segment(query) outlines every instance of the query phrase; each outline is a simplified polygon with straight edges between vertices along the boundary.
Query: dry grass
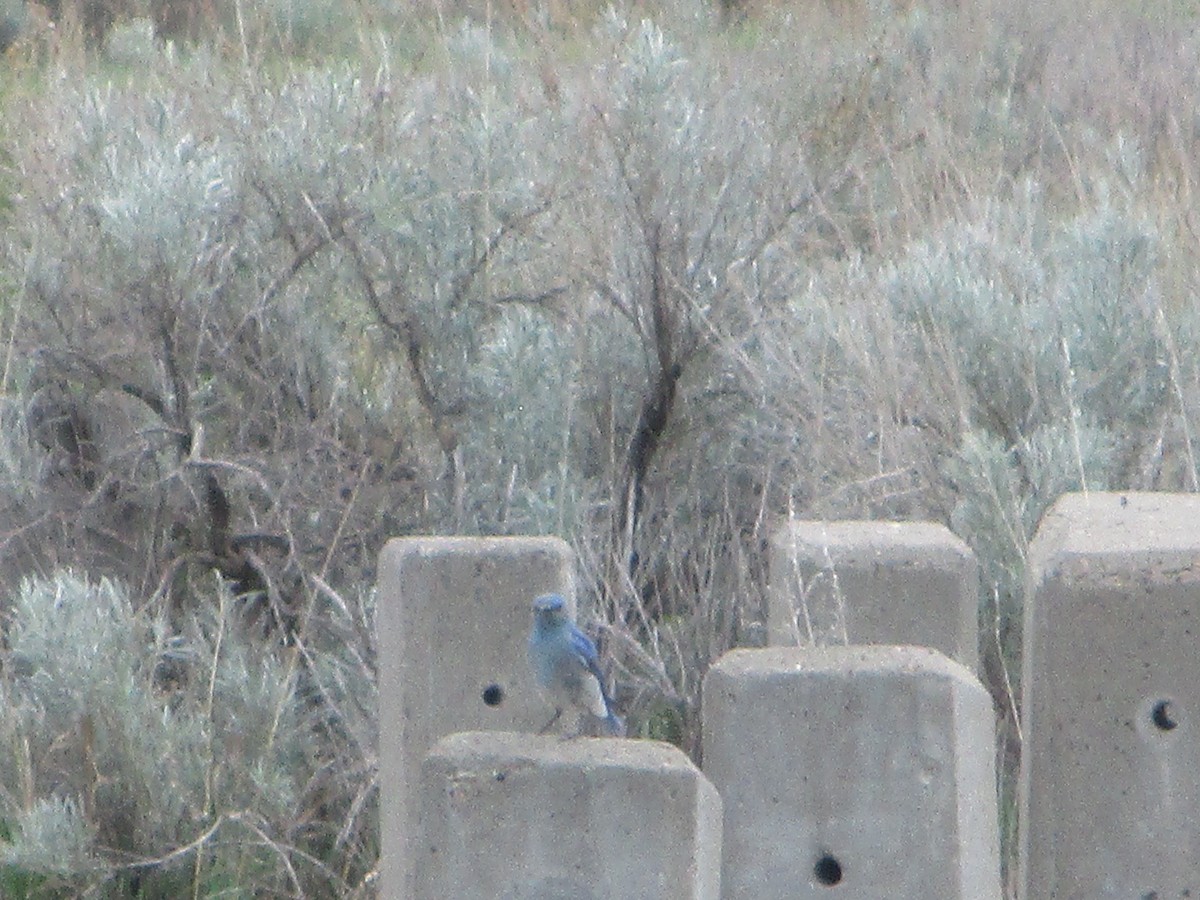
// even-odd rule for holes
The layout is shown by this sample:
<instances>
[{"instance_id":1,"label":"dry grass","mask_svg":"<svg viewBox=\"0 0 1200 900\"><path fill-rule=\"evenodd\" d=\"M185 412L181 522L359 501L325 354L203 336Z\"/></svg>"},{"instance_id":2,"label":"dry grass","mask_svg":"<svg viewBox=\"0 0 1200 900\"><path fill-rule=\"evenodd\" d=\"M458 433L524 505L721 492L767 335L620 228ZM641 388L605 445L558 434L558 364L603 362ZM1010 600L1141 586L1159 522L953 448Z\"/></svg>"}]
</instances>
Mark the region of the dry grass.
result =
<instances>
[{"instance_id":1,"label":"dry grass","mask_svg":"<svg viewBox=\"0 0 1200 900\"><path fill-rule=\"evenodd\" d=\"M949 523L981 557L985 678L1001 708L1002 795L1008 800L1020 754L1016 702L1024 553L1041 512L1062 490L1093 486L1194 491L1199 477L1193 439L1200 389L1196 344L1197 41L1187 4L778 2L708 8L667 0L624 6L507 1L328 8L230 2L205 5L169 46L145 42L145 25L120 23L100 41L70 4L55 25L41 10L0 69L0 214L7 230L0 266L0 335L5 343L2 566L13 576L68 566L119 577L178 633L213 595L193 590L202 572L220 571L303 690L292 695L324 756L288 765L311 780L291 822L217 806L176 844L141 848L140 883L188 858L196 891L233 830L264 848L246 882L312 896L334 881L365 896L373 889L373 739L364 719L374 651L363 597L384 538L416 532L560 532L578 548L583 586L636 729L697 751L699 679L721 651L762 635L766 538L784 517L926 518ZM0 824L37 800L0 797ZM349 657L333 656L320 635L337 633ZM1006 801L1006 846L1016 824Z\"/></svg>"}]
</instances>

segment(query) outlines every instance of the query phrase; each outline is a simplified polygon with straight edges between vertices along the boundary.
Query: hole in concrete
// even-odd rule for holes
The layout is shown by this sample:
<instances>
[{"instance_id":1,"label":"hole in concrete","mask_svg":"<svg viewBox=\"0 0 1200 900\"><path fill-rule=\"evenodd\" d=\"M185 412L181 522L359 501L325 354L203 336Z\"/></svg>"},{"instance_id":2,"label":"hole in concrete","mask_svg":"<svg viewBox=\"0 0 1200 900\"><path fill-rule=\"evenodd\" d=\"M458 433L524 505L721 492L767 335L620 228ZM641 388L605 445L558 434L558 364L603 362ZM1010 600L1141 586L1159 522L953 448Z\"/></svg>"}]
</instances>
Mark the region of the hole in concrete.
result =
<instances>
[{"instance_id":1,"label":"hole in concrete","mask_svg":"<svg viewBox=\"0 0 1200 900\"><path fill-rule=\"evenodd\" d=\"M828 853L819 858L814 866L814 876L818 884L829 886L839 884L843 876L841 865L837 859Z\"/></svg>"},{"instance_id":2,"label":"hole in concrete","mask_svg":"<svg viewBox=\"0 0 1200 900\"><path fill-rule=\"evenodd\" d=\"M1151 719L1155 727L1161 731L1170 731L1176 728L1179 723L1174 705L1168 700L1163 699L1156 702L1151 710Z\"/></svg>"},{"instance_id":3,"label":"hole in concrete","mask_svg":"<svg viewBox=\"0 0 1200 900\"><path fill-rule=\"evenodd\" d=\"M482 693L482 697L484 704L490 707L495 707L501 705L504 699L504 689L498 684L493 683L485 687Z\"/></svg>"}]
</instances>

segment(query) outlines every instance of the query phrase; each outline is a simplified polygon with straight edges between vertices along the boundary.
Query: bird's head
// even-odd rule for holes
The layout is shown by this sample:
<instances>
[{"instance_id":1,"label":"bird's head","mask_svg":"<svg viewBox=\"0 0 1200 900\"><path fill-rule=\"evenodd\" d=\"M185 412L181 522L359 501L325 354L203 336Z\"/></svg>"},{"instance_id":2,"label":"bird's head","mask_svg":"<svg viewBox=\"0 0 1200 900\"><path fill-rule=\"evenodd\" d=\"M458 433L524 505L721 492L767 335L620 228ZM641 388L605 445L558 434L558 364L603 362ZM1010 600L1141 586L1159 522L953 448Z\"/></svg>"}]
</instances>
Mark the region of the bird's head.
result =
<instances>
[{"instance_id":1,"label":"bird's head","mask_svg":"<svg viewBox=\"0 0 1200 900\"><path fill-rule=\"evenodd\" d=\"M535 620L540 627L553 627L567 620L567 612L565 599L561 595L552 593L542 595L536 598L533 603L533 611Z\"/></svg>"}]
</instances>

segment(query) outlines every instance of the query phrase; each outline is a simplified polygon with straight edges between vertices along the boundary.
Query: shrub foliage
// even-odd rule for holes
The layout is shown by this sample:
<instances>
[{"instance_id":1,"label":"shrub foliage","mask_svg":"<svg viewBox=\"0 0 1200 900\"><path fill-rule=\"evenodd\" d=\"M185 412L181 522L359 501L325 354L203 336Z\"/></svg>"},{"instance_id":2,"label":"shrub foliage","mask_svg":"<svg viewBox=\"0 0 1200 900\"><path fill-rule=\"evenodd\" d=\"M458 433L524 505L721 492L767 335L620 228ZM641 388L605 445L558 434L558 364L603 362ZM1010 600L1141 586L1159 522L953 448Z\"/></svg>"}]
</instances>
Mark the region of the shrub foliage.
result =
<instances>
[{"instance_id":1,"label":"shrub foliage","mask_svg":"<svg viewBox=\"0 0 1200 900\"><path fill-rule=\"evenodd\" d=\"M762 632L766 537L784 516L921 518L947 522L981 557L985 678L1007 718L1001 746L1007 792L1019 750L1015 686L1025 551L1041 514L1060 492L1081 489L1195 489L1198 382L1191 192L1198 176L1194 35L1171 17L1094 0L1111 40L1081 65L1079 4L969 4L963 9L865 5L844 16L812 4L676 4L663 0L642 20L618 7L519 4L489 20L488 6L451 19L438 3L333 14L331 4L147 8L105 5L103 28L40 30L13 39L0 78L0 335L0 566L11 589L0 656L0 888L7 895L200 896L228 889L299 896L370 895L376 876L374 669L370 591L375 554L387 536L415 533L562 533L577 548L586 604L635 729L696 751L699 680L719 653Z\"/></svg>"}]
</instances>

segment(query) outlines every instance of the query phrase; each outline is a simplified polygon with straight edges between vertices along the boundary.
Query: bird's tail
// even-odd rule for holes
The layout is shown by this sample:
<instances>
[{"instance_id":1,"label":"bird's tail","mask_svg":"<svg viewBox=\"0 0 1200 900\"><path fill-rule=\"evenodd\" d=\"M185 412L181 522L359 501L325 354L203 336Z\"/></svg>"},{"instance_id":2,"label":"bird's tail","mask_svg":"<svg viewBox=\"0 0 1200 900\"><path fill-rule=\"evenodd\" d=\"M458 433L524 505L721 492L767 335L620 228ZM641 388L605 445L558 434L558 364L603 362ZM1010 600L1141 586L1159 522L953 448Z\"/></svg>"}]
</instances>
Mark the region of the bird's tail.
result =
<instances>
[{"instance_id":1,"label":"bird's tail","mask_svg":"<svg viewBox=\"0 0 1200 900\"><path fill-rule=\"evenodd\" d=\"M626 724L624 719L616 715L610 710L608 714L602 721L604 734L610 737L626 737Z\"/></svg>"}]
</instances>

